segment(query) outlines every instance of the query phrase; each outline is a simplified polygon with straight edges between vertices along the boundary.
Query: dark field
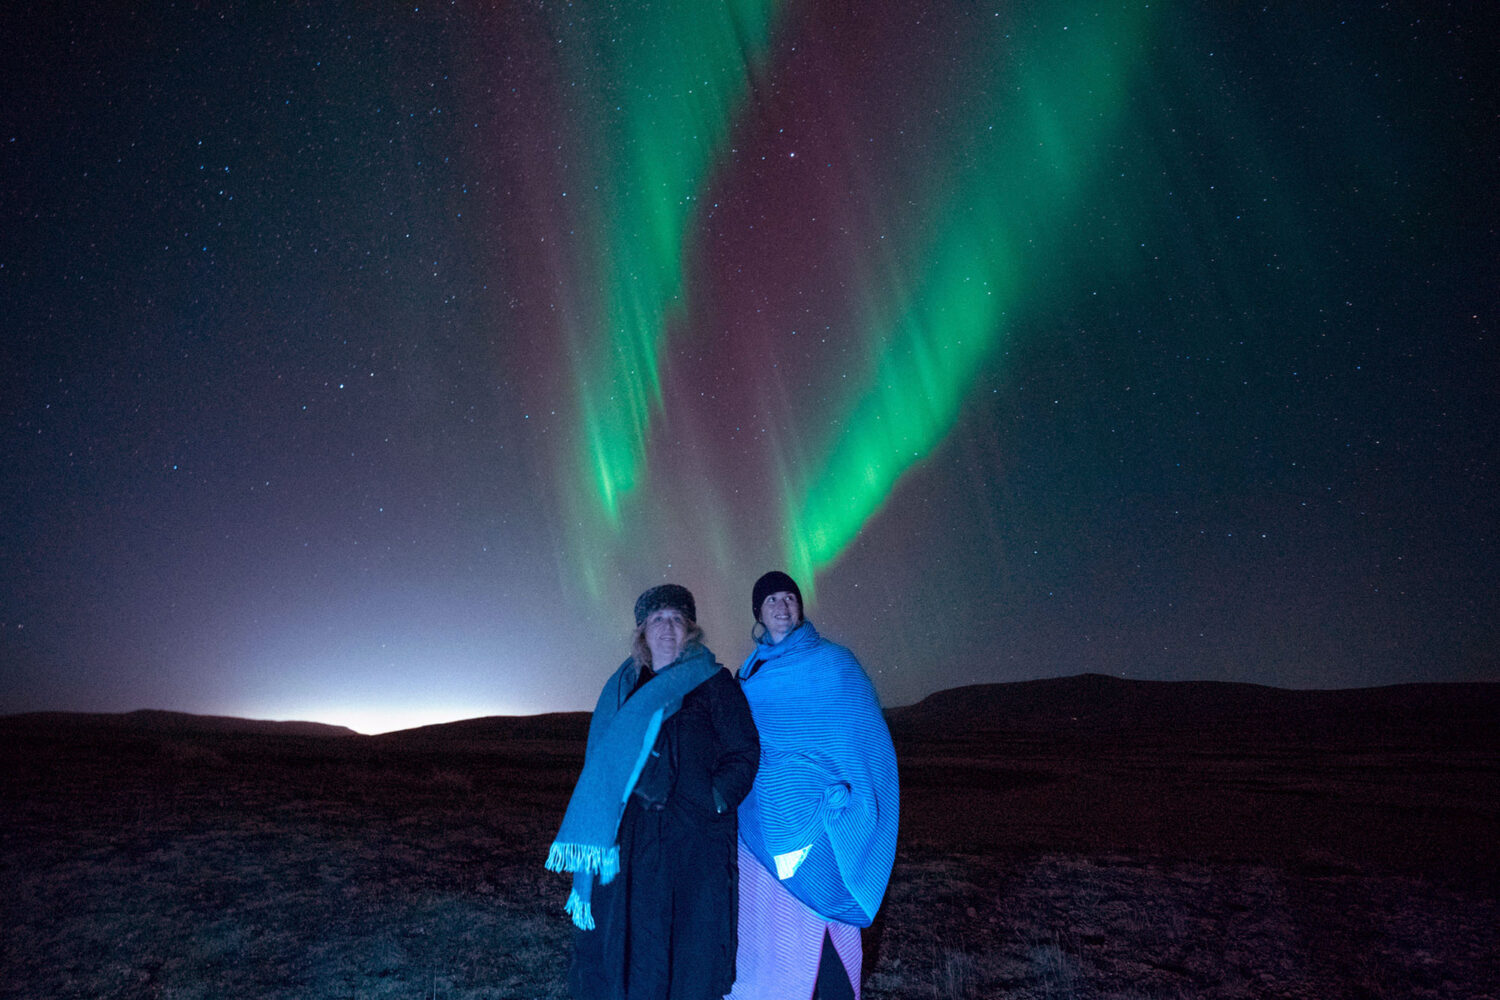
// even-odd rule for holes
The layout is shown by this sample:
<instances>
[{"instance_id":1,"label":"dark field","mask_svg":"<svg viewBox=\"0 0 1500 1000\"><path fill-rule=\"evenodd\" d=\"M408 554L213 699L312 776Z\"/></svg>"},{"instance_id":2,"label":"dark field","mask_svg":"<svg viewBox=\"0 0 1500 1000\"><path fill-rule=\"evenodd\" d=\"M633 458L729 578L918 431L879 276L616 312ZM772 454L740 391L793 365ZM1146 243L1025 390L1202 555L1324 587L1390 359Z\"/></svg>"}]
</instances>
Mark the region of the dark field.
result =
<instances>
[{"instance_id":1,"label":"dark field","mask_svg":"<svg viewBox=\"0 0 1500 1000\"><path fill-rule=\"evenodd\" d=\"M1091 711L1103 679L1071 678L1041 690L1013 684L891 713L903 770L903 840L882 920L867 936L867 998L1500 997L1500 750L1493 685L1468 685L1421 705L1400 688L1373 701L1214 711L1220 693L1159 684L1166 701L1151 711L1106 688L1113 714ZM347 998L564 997L569 936L565 880L541 867L581 758L583 716L480 720L383 737L312 735L183 719L57 716L0 718L0 997Z\"/></svg>"}]
</instances>

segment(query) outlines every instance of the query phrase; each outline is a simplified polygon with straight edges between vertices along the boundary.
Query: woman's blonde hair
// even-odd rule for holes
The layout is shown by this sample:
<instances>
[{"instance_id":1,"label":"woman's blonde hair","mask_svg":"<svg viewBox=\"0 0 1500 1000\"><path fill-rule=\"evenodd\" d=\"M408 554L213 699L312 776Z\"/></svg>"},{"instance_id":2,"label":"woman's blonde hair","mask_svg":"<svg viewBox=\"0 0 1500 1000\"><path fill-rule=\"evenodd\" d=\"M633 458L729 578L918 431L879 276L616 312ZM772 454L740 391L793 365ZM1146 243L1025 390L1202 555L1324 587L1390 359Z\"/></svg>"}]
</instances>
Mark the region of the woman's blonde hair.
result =
<instances>
[{"instance_id":1,"label":"woman's blonde hair","mask_svg":"<svg viewBox=\"0 0 1500 1000\"><path fill-rule=\"evenodd\" d=\"M645 622L634 629L631 650L633 659L638 667L654 667L651 661L651 652L645 637ZM704 637L704 630L694 621L686 618L686 635L681 651L686 652L689 648L701 645Z\"/></svg>"}]
</instances>

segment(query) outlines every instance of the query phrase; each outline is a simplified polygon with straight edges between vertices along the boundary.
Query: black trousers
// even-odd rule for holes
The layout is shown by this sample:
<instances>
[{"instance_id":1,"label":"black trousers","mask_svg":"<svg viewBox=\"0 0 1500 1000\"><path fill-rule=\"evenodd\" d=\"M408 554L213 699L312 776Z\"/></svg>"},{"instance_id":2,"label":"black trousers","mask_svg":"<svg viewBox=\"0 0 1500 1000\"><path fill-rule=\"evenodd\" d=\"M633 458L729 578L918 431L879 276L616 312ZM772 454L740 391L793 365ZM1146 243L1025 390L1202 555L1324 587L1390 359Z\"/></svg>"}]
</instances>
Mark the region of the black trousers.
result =
<instances>
[{"instance_id":1,"label":"black trousers","mask_svg":"<svg viewBox=\"0 0 1500 1000\"><path fill-rule=\"evenodd\" d=\"M854 1000L854 992L850 977L827 932L825 931L814 996L814 1000Z\"/></svg>"}]
</instances>

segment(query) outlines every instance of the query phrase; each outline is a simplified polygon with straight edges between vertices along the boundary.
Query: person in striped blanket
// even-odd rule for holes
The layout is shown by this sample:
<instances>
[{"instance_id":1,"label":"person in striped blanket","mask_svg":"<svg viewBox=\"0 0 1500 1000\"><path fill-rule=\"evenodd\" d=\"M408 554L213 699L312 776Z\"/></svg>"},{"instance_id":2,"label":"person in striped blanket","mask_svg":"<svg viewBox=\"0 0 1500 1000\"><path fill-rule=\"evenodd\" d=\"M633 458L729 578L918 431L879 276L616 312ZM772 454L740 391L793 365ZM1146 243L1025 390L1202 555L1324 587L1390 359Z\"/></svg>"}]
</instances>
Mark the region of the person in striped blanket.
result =
<instances>
[{"instance_id":1,"label":"person in striped blanket","mask_svg":"<svg viewBox=\"0 0 1500 1000\"><path fill-rule=\"evenodd\" d=\"M862 967L860 928L871 925L884 895L894 858L899 814L899 786L894 748L874 686L851 651L821 636L803 614L801 590L787 573L772 570L756 581L752 594L756 645L737 673L760 736L761 758L754 784L739 808L739 944L732 1000L782 1000L817 996L824 1000L859 998Z\"/></svg>"}]
</instances>

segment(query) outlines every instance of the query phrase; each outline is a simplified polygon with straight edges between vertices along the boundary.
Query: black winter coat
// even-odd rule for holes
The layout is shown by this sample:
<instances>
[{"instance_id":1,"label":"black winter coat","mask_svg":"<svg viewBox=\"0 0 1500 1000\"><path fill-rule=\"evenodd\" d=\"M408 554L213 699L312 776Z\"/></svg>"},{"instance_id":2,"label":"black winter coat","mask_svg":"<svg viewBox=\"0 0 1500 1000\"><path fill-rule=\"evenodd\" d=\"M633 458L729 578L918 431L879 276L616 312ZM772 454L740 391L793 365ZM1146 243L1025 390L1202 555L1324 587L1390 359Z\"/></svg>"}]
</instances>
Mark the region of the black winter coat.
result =
<instances>
[{"instance_id":1,"label":"black winter coat","mask_svg":"<svg viewBox=\"0 0 1500 1000\"><path fill-rule=\"evenodd\" d=\"M620 827L621 873L607 885L596 885L591 899L596 930L576 932L570 987L577 1000L717 1000L732 989L737 941L737 806L751 788L759 760L759 741L747 702L730 673L722 669L685 696L680 709L666 720L623 814Z\"/></svg>"}]
</instances>

